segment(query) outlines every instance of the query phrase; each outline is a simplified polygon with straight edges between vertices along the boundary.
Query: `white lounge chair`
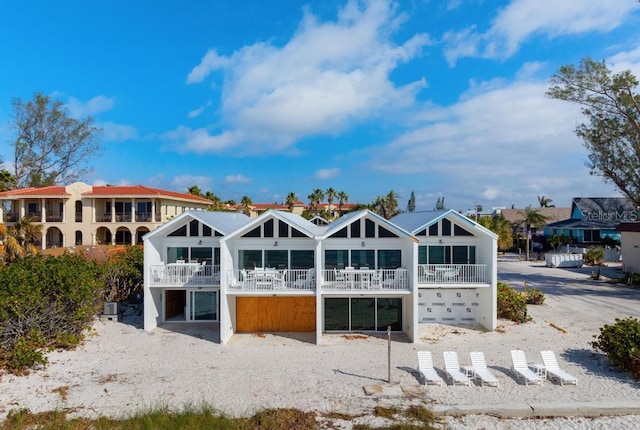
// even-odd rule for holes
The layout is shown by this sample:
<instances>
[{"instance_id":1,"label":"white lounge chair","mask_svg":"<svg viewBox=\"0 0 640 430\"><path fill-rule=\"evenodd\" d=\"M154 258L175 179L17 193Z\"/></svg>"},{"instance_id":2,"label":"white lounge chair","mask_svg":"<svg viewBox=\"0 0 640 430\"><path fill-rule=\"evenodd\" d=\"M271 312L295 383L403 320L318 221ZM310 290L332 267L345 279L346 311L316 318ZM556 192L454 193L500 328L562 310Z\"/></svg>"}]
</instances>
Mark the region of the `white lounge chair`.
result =
<instances>
[{"instance_id":1,"label":"white lounge chair","mask_svg":"<svg viewBox=\"0 0 640 430\"><path fill-rule=\"evenodd\" d=\"M554 351L541 351L542 358L548 378L557 379L561 386L567 383L577 385L578 381L577 378L571 375L560 368L557 361Z\"/></svg>"},{"instance_id":2,"label":"white lounge chair","mask_svg":"<svg viewBox=\"0 0 640 430\"><path fill-rule=\"evenodd\" d=\"M426 386L430 383L435 384L442 386L443 384L443 380L436 371L433 366L433 362L431 352L427 351L417 351L418 361L418 368L419 372L423 375Z\"/></svg>"},{"instance_id":3,"label":"white lounge chair","mask_svg":"<svg viewBox=\"0 0 640 430\"><path fill-rule=\"evenodd\" d=\"M512 368L516 374L518 378L522 378L527 386L531 383L532 384L539 384L541 387L543 384L543 377L540 375L534 372L529 368L527 363L526 358L524 351L520 350L511 350L512 364Z\"/></svg>"},{"instance_id":4,"label":"white lounge chair","mask_svg":"<svg viewBox=\"0 0 640 430\"><path fill-rule=\"evenodd\" d=\"M484 386L485 384L498 387L499 385L499 381L487 367L486 362L485 356L483 352L470 352L470 356L472 365L471 368L475 377L481 381L481 385Z\"/></svg>"},{"instance_id":5,"label":"white lounge chair","mask_svg":"<svg viewBox=\"0 0 640 430\"><path fill-rule=\"evenodd\" d=\"M459 363L457 352L453 351L445 351L443 353L446 373L451 380L454 385L466 385L470 387L471 381L467 375L462 370Z\"/></svg>"}]
</instances>

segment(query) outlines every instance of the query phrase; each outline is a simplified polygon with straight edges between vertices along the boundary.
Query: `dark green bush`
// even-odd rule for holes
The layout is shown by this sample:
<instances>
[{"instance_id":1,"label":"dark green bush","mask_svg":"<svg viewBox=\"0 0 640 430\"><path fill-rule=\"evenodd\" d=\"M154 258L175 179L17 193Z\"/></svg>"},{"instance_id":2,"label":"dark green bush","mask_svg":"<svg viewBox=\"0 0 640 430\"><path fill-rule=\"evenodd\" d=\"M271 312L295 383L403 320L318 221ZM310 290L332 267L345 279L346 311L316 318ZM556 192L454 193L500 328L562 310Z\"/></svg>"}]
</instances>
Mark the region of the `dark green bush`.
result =
<instances>
[{"instance_id":1,"label":"dark green bush","mask_svg":"<svg viewBox=\"0 0 640 430\"><path fill-rule=\"evenodd\" d=\"M497 317L508 319L518 322L523 322L526 320L527 306L523 293L514 289L503 282L498 282L497 289Z\"/></svg>"},{"instance_id":2,"label":"dark green bush","mask_svg":"<svg viewBox=\"0 0 640 430\"><path fill-rule=\"evenodd\" d=\"M537 289L533 288L529 289L527 289L526 298L526 303L529 304L540 305L544 303L545 298L544 293L543 293Z\"/></svg>"},{"instance_id":3,"label":"dark green bush","mask_svg":"<svg viewBox=\"0 0 640 430\"><path fill-rule=\"evenodd\" d=\"M58 257L33 256L0 267L0 359L0 367L13 372L21 372L34 365L47 363L44 354L49 348L70 347L78 344L83 338L83 333L92 321L101 303L101 298L104 287L98 276L97 264L75 255L65 255Z\"/></svg>"},{"instance_id":4,"label":"dark green bush","mask_svg":"<svg viewBox=\"0 0 640 430\"><path fill-rule=\"evenodd\" d=\"M640 379L640 321L635 318L630 317L622 319L616 318L614 325L606 325L600 329L600 335L594 335L595 341L590 343L592 347L605 353L613 365L623 371L632 373L634 379Z\"/></svg>"}]
</instances>

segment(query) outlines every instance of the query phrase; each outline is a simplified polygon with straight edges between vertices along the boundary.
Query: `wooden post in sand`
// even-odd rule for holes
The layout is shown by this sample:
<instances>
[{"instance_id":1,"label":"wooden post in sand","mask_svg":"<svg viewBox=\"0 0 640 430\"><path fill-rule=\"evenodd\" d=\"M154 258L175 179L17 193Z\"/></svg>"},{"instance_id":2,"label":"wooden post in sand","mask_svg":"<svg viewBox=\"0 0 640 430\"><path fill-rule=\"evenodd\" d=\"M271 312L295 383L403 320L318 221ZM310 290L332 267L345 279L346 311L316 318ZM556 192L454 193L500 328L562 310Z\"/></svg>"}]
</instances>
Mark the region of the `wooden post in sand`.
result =
<instances>
[{"instance_id":1,"label":"wooden post in sand","mask_svg":"<svg viewBox=\"0 0 640 430\"><path fill-rule=\"evenodd\" d=\"M388 383L391 383L391 326L388 326L387 332L388 338Z\"/></svg>"},{"instance_id":2,"label":"wooden post in sand","mask_svg":"<svg viewBox=\"0 0 640 430\"><path fill-rule=\"evenodd\" d=\"M524 316L524 321L522 322L526 322L527 318L527 282L525 279L523 288L524 290L525 307Z\"/></svg>"}]
</instances>

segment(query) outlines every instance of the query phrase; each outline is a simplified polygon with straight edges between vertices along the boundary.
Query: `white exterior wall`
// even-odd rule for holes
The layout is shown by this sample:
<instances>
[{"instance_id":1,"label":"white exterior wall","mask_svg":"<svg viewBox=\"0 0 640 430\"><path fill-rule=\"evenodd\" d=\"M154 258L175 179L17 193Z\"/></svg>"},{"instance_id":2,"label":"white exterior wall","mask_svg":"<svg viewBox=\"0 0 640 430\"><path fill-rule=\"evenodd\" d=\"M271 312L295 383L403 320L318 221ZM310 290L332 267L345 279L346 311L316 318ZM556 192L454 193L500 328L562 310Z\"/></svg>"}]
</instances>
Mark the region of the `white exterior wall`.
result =
<instances>
[{"instance_id":1,"label":"white exterior wall","mask_svg":"<svg viewBox=\"0 0 640 430\"><path fill-rule=\"evenodd\" d=\"M163 309L162 304L162 289L158 288L150 289L150 267L154 265L159 265L162 261L161 253L162 245L162 238L157 236L145 241L144 246L144 330L150 331L157 327L161 321Z\"/></svg>"},{"instance_id":2,"label":"white exterior wall","mask_svg":"<svg viewBox=\"0 0 640 430\"><path fill-rule=\"evenodd\" d=\"M478 245L478 251L481 257L476 261L480 264L487 264L486 275L490 283L490 288L478 288L479 298L479 307L477 317L477 321L487 329L492 331L496 329L497 323L497 240L487 236L481 236Z\"/></svg>"},{"instance_id":3,"label":"white exterior wall","mask_svg":"<svg viewBox=\"0 0 640 430\"><path fill-rule=\"evenodd\" d=\"M640 232L629 232L623 231L621 234L622 270L626 273L640 273Z\"/></svg>"},{"instance_id":4,"label":"white exterior wall","mask_svg":"<svg viewBox=\"0 0 640 430\"><path fill-rule=\"evenodd\" d=\"M230 250L228 242L224 239L220 241L220 276L221 282L220 299L220 324L220 340L223 345L228 342L235 332L236 301L234 296L228 296L226 287L229 282L228 275L228 271L234 267L234 260Z\"/></svg>"}]
</instances>

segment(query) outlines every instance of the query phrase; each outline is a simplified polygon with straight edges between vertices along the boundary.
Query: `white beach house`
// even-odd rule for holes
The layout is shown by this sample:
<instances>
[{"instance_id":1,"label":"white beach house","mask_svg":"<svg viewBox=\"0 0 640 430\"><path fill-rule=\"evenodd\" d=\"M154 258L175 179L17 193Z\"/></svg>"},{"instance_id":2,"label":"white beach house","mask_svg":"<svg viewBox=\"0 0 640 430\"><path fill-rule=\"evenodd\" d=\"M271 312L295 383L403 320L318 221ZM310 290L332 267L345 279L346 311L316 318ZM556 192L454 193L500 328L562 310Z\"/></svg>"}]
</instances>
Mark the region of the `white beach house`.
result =
<instances>
[{"instance_id":1,"label":"white beach house","mask_svg":"<svg viewBox=\"0 0 640 430\"><path fill-rule=\"evenodd\" d=\"M419 213L389 221L367 210L348 213L328 225L317 225L293 213L269 210L254 219L237 213L211 212L186 212L145 236L145 329L150 330L166 322L209 322L219 327L221 343L226 343L235 333L256 332L315 332L316 343L321 343L323 333L340 332L385 332L390 326L392 331L405 333L412 342L417 340L419 322L479 323L492 330L496 325L496 236L474 222L455 212Z\"/></svg>"}]
</instances>

